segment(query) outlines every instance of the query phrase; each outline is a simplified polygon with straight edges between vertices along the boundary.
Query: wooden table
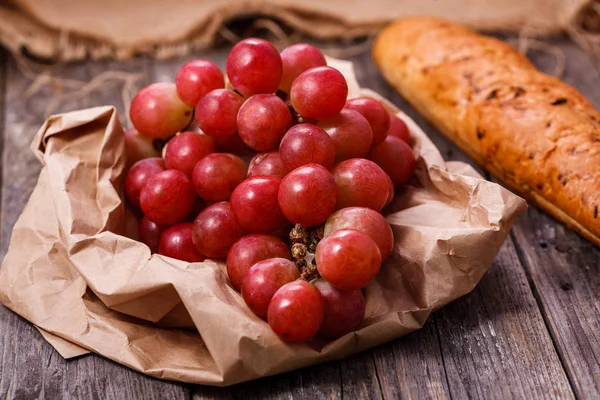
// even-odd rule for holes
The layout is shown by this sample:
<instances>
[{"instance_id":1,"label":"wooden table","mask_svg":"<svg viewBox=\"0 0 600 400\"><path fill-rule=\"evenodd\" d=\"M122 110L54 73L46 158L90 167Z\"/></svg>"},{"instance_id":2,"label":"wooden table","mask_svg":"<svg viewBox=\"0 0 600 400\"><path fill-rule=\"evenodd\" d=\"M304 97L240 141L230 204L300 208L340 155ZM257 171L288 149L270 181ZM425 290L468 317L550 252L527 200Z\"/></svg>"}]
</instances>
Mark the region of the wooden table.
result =
<instances>
[{"instance_id":1,"label":"wooden table","mask_svg":"<svg viewBox=\"0 0 600 400\"><path fill-rule=\"evenodd\" d=\"M526 215L519 219L491 268L474 291L435 313L421 330L393 342L347 359L226 388L215 388L160 381L142 375L95 355L64 361L30 324L0 305L0 399L60 398L109 399L157 398L180 399L246 398L251 399L280 398L308 399L407 398L591 398L600 396L600 250L535 208L530 208ZM31 82L8 55L0 54L0 147L2 151L0 259L6 254L12 228L36 182L41 167L29 150L30 141L43 120L48 104L57 95L57 88L47 86L32 97L23 96ZM138 86L159 80L173 80L177 68L189 58L165 62L139 59L128 62L88 62L60 68L57 74L74 79L89 80L108 69L146 73ZM369 53L353 57L361 84L377 91L402 108L424 128L447 159L472 162L425 121L385 83L371 61ZM589 58L567 39L553 40L567 55L567 69L563 79L575 86L598 107L600 103L600 76ZM88 96L61 104L60 112L98 105L113 104L124 114L119 85L107 84ZM529 54L543 70L552 71L554 58L540 53ZM227 49L223 48L194 56L212 59L223 66Z\"/></svg>"}]
</instances>

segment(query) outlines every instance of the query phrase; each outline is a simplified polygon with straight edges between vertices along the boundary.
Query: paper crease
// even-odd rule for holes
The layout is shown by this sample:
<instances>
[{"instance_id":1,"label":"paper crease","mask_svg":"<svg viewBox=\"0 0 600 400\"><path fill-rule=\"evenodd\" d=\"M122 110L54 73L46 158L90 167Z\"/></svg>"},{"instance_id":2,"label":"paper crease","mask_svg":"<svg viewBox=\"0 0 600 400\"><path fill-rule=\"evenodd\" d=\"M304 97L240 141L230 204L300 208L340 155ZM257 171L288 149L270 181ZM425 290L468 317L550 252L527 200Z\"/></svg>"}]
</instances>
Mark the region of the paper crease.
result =
<instances>
[{"instance_id":1,"label":"paper crease","mask_svg":"<svg viewBox=\"0 0 600 400\"><path fill-rule=\"evenodd\" d=\"M89 350L156 378L222 386L349 356L420 328L432 311L471 291L491 264L516 217L525 210L525 202L502 187L482 179L473 169L461 163L445 164L438 150L414 122L373 91L359 89L350 63L328 59L348 77L351 97L362 95L377 98L407 122L413 137L418 169L415 180L397 196L386 214L396 239L394 250L375 281L365 289L367 318L359 330L330 343L291 344L281 341L266 324L248 309L238 293L230 287L222 263L209 261L191 264L151 254L147 246L124 235L132 230L120 197L125 164L122 129L114 107L99 107L50 117L40 129L31 147L44 166L30 200L15 226L8 253L0 270L0 301L38 327L44 336L66 358L78 356Z\"/></svg>"}]
</instances>

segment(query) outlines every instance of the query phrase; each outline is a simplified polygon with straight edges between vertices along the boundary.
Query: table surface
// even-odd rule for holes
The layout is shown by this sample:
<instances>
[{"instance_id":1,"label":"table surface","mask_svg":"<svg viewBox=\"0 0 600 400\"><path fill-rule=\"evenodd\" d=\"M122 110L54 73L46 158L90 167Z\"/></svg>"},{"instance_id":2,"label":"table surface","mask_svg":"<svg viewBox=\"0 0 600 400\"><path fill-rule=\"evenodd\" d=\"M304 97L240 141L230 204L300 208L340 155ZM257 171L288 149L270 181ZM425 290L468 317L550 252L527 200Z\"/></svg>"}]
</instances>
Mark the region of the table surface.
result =
<instances>
[{"instance_id":1,"label":"table surface","mask_svg":"<svg viewBox=\"0 0 600 400\"><path fill-rule=\"evenodd\" d=\"M592 398L600 395L600 250L532 206L517 222L489 271L472 292L434 313L421 330L389 343L346 359L225 388L218 388L161 381L142 375L96 355L66 361L46 342L32 325L0 305L0 399L59 398L112 399L123 398L206 399L227 398L262 399L417 398ZM43 121L49 105L62 89L48 84L29 97L25 92L33 89L31 75L17 66L14 59L0 51L0 148L1 152L0 259L6 254L13 226L34 187L41 167L29 150L30 141ZM138 72L145 74L137 86L160 80L173 80L176 69L190 58L159 62L143 58L127 62L89 62L57 68L56 75L87 81L107 70ZM388 98L405 111L428 133L446 159L473 162L432 127L386 84L373 64L369 52L349 58L354 62L361 85L373 89ZM553 39L552 44L559 46L566 55L567 67L562 79L576 87L598 107L600 103L600 76L589 57L567 39ZM115 82L102 85L87 96L63 102L58 110L65 111L113 103L124 116L120 86ZM556 60L547 54L533 52L528 55L542 70L553 71ZM223 67L228 48L219 48L193 56L211 59Z\"/></svg>"}]
</instances>

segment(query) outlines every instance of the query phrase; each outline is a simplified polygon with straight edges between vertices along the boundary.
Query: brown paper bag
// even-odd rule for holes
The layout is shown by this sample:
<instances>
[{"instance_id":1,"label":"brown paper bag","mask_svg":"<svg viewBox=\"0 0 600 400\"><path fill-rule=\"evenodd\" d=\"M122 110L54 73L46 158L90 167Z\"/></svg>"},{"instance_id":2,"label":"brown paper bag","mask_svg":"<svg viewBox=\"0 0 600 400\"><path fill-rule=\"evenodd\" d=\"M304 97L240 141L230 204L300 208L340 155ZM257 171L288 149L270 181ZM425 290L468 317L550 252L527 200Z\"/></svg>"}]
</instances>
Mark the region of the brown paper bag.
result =
<instances>
[{"instance_id":1,"label":"brown paper bag","mask_svg":"<svg viewBox=\"0 0 600 400\"><path fill-rule=\"evenodd\" d=\"M44 165L34 192L14 228L9 250L0 272L0 301L41 329L45 338L67 356L79 355L88 350L155 377L201 384L227 385L347 356L399 337L422 327L432 311L472 290L490 265L517 216L526 209L525 202L502 187L484 180L468 165L461 163L445 164L439 152L417 125L385 100L386 106L406 121L412 133L418 164L415 182L394 200L395 211L387 216L396 238L395 248L375 281L366 288L366 319L360 329L332 342L293 345L280 340L264 321L254 315L229 283L221 262L187 263L150 253L148 247L124 235L129 230L121 193L125 161L122 129L113 107L100 107L53 116L41 127L32 145L33 150ZM350 97L369 96L382 100L376 93L358 88L350 63L330 60L330 64L341 70L349 81ZM191 322L195 329L172 329L164 326L187 326Z\"/></svg>"}]
</instances>

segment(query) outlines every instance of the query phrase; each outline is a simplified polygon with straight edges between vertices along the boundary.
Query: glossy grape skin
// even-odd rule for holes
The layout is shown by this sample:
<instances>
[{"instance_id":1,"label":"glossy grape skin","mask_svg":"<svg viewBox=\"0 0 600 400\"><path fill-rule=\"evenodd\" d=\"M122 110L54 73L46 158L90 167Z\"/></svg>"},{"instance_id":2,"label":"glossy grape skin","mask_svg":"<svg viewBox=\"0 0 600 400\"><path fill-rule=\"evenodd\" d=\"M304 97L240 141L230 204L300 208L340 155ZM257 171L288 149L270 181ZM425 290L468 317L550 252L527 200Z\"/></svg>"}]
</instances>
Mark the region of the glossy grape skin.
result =
<instances>
[{"instance_id":1,"label":"glossy grape skin","mask_svg":"<svg viewBox=\"0 0 600 400\"><path fill-rule=\"evenodd\" d=\"M251 160L248 169L248 177L263 176L269 176L281 179L286 175L286 171L283 165L279 152L275 151L265 153L257 153Z\"/></svg>"},{"instance_id":2,"label":"glossy grape skin","mask_svg":"<svg viewBox=\"0 0 600 400\"><path fill-rule=\"evenodd\" d=\"M183 102L178 96L175 84L163 82L158 82L145 87L138 92L131 102L130 111L130 119L135 128L141 133L147 136L158 139L166 139L174 135L186 127L190 122L192 118L192 108Z\"/></svg>"},{"instance_id":3,"label":"glossy grape skin","mask_svg":"<svg viewBox=\"0 0 600 400\"><path fill-rule=\"evenodd\" d=\"M395 136L403 141L409 145L410 145L411 141L410 132L407 125L403 120L398 117L394 115L390 115L390 126L388 131L388 135Z\"/></svg>"},{"instance_id":4,"label":"glossy grape skin","mask_svg":"<svg viewBox=\"0 0 600 400\"><path fill-rule=\"evenodd\" d=\"M184 221L191 211L197 198L191 180L182 172L175 170L167 170L154 175L146 184L142 190L140 196L140 201L141 209L148 218L159 225L170 225Z\"/></svg>"},{"instance_id":5,"label":"glossy grape skin","mask_svg":"<svg viewBox=\"0 0 600 400\"><path fill-rule=\"evenodd\" d=\"M315 256L318 270L321 276L337 289L344 290L354 290L363 288L375 278L380 269L382 260L378 246L369 236L357 230L351 229L342 229L334 232L322 239L317 246Z\"/></svg>"},{"instance_id":6,"label":"glossy grape skin","mask_svg":"<svg viewBox=\"0 0 600 400\"><path fill-rule=\"evenodd\" d=\"M199 160L209 154L216 152L216 147L212 139L205 135L188 131L177 135L168 142L164 158L167 168L171 169L175 169L180 171L191 177L195 166Z\"/></svg>"},{"instance_id":7,"label":"glossy grape skin","mask_svg":"<svg viewBox=\"0 0 600 400\"><path fill-rule=\"evenodd\" d=\"M229 250L233 245L237 241L244 235L244 231L236 222L231 209L229 202L219 202L208 207L200 213L194 222L192 237L193 242L199 252L208 258L219 259L226 259Z\"/></svg>"},{"instance_id":8,"label":"glossy grape skin","mask_svg":"<svg viewBox=\"0 0 600 400\"><path fill-rule=\"evenodd\" d=\"M314 67L325 66L327 65L324 55L315 47L309 44L303 43L299 43L288 46L281 53L283 69L282 77L278 88L289 95L293 81L303 72Z\"/></svg>"},{"instance_id":9,"label":"glossy grape skin","mask_svg":"<svg viewBox=\"0 0 600 400\"><path fill-rule=\"evenodd\" d=\"M237 43L232 49L227 57L226 66L227 75L234 88L246 98L256 94L268 93L272 93L277 90L282 74L282 61L278 51L272 44L265 40L254 38L248 38Z\"/></svg>"},{"instance_id":10,"label":"glossy grape skin","mask_svg":"<svg viewBox=\"0 0 600 400\"><path fill-rule=\"evenodd\" d=\"M383 216L378 212L372 209L364 207L349 207L338 210L329 217L324 228L324 235L327 236L336 231L343 229L352 229L360 231L370 237L378 246L383 261L388 257L392 250L394 245L394 236L391 228Z\"/></svg>"},{"instance_id":11,"label":"glossy grape skin","mask_svg":"<svg viewBox=\"0 0 600 400\"><path fill-rule=\"evenodd\" d=\"M195 119L203 133L214 138L223 137L227 137L237 132L237 114L244 101L240 95L229 89L217 89L208 93L199 100L196 106L195 113Z\"/></svg>"},{"instance_id":12,"label":"glossy grape skin","mask_svg":"<svg viewBox=\"0 0 600 400\"><path fill-rule=\"evenodd\" d=\"M144 216L140 221L139 226L139 238L141 242L147 245L150 249L152 253L158 252L159 245L162 232L164 231L164 227L160 226Z\"/></svg>"},{"instance_id":13,"label":"glossy grape skin","mask_svg":"<svg viewBox=\"0 0 600 400\"><path fill-rule=\"evenodd\" d=\"M253 233L268 233L287 225L287 221L279 208L278 199L278 192L281 180L277 178L264 176L259 176L246 179L234 190L231 196L231 208L238 223L245 231Z\"/></svg>"},{"instance_id":14,"label":"glossy grape skin","mask_svg":"<svg viewBox=\"0 0 600 400\"><path fill-rule=\"evenodd\" d=\"M395 196L395 186L393 182L387 173L386 172L386 176L388 181L389 190L388 188L389 193L388 194L388 198L384 207L385 207L390 204L393 200Z\"/></svg>"},{"instance_id":15,"label":"glossy grape skin","mask_svg":"<svg viewBox=\"0 0 600 400\"><path fill-rule=\"evenodd\" d=\"M175 82L178 94L182 101L191 107L195 107L200 99L209 92L216 89L224 88L225 82L224 75L217 65L210 61L204 60L192 60L181 67L177 73Z\"/></svg>"},{"instance_id":16,"label":"glossy grape skin","mask_svg":"<svg viewBox=\"0 0 600 400\"><path fill-rule=\"evenodd\" d=\"M276 291L285 284L292 282L301 277L299 271L293 262L284 258L272 258L256 263L250 268L243 281L241 289L242 296L247 306L258 316L265 319L267 318L269 304Z\"/></svg>"},{"instance_id":17,"label":"glossy grape skin","mask_svg":"<svg viewBox=\"0 0 600 400\"><path fill-rule=\"evenodd\" d=\"M241 288L243 280L250 268L257 262L272 258L284 258L289 260L291 258L288 246L278 238L270 235L260 234L251 234L244 236L233 244L227 255L226 265L229 278L233 287L239 291Z\"/></svg>"},{"instance_id":18,"label":"glossy grape skin","mask_svg":"<svg viewBox=\"0 0 600 400\"><path fill-rule=\"evenodd\" d=\"M352 109L358 112L365 117L371 126L373 137L372 143L375 144L381 143L387 135L390 127L390 118L388 113L380 102L371 98L356 98L347 101L345 108Z\"/></svg>"},{"instance_id":19,"label":"glossy grape skin","mask_svg":"<svg viewBox=\"0 0 600 400\"><path fill-rule=\"evenodd\" d=\"M314 336L320 328L324 317L324 301L318 289L302 279L286 284L279 289L272 298L268 308L268 322L271 328L281 339L291 342L303 342Z\"/></svg>"},{"instance_id":20,"label":"glossy grape skin","mask_svg":"<svg viewBox=\"0 0 600 400\"><path fill-rule=\"evenodd\" d=\"M130 203L136 207L140 207L140 195L143 188L150 179L150 178L166 169L163 159L158 157L153 157L141 160L135 163L129 170L126 176L124 186L125 190L125 194Z\"/></svg>"},{"instance_id":21,"label":"glossy grape skin","mask_svg":"<svg viewBox=\"0 0 600 400\"><path fill-rule=\"evenodd\" d=\"M337 198L337 188L334 177L327 169L320 165L316 164L309 164L298 168L289 173L281 182L278 197L279 206L284 215L290 222L307 227L317 226L323 223L335 209Z\"/></svg>"},{"instance_id":22,"label":"glossy grape skin","mask_svg":"<svg viewBox=\"0 0 600 400\"><path fill-rule=\"evenodd\" d=\"M161 156L161 151L154 146L154 140L150 137L139 133L135 128L124 131L124 135L127 158L127 165L130 166L141 160L146 158L159 157Z\"/></svg>"},{"instance_id":23,"label":"glossy grape skin","mask_svg":"<svg viewBox=\"0 0 600 400\"><path fill-rule=\"evenodd\" d=\"M290 111L283 100L272 94L258 94L249 98L241 107L238 113L237 119L237 123L239 134L243 141L251 148L255 150L265 152L273 150L277 148L282 138L292 123L292 117Z\"/></svg>"},{"instance_id":24,"label":"glossy grape skin","mask_svg":"<svg viewBox=\"0 0 600 400\"><path fill-rule=\"evenodd\" d=\"M389 176L396 186L407 184L414 174L416 164L412 149L405 142L394 136L390 135L381 143L373 147L369 154L369 158L383 169Z\"/></svg>"},{"instance_id":25,"label":"glossy grape skin","mask_svg":"<svg viewBox=\"0 0 600 400\"><path fill-rule=\"evenodd\" d=\"M378 211L382 209L386 203L389 195L389 184L385 172L376 164L369 160L361 158L346 160L334 166L332 172L338 189L337 204L338 209L355 206L362 207L368 207Z\"/></svg>"},{"instance_id":26,"label":"glossy grape skin","mask_svg":"<svg viewBox=\"0 0 600 400\"><path fill-rule=\"evenodd\" d=\"M356 111L348 109L344 109L339 114L332 118L319 122L319 126L327 132L334 142L335 152L335 163L348 159L365 157L370 151L373 137L371 128L369 123L361 114Z\"/></svg>"},{"instance_id":27,"label":"glossy grape skin","mask_svg":"<svg viewBox=\"0 0 600 400\"><path fill-rule=\"evenodd\" d=\"M324 66L309 69L298 76L293 82L290 95L291 103L294 109L306 119L317 121L333 117L339 113L344 107L348 93L348 87L344 76L334 68Z\"/></svg>"},{"instance_id":28,"label":"glossy grape skin","mask_svg":"<svg viewBox=\"0 0 600 400\"><path fill-rule=\"evenodd\" d=\"M335 146L332 139L324 130L317 126L312 124L305 123L296 125L290 128L281 141L279 151L283 164L288 172L303 165L314 163L319 164L329 169L333 166L335 159Z\"/></svg>"},{"instance_id":29,"label":"glossy grape skin","mask_svg":"<svg viewBox=\"0 0 600 400\"><path fill-rule=\"evenodd\" d=\"M170 227L163 232L161 236L158 253L162 255L174 258L183 261L190 262L200 262L205 260L204 256L198 252L192 240L193 223L185 222Z\"/></svg>"},{"instance_id":30,"label":"glossy grape skin","mask_svg":"<svg viewBox=\"0 0 600 400\"><path fill-rule=\"evenodd\" d=\"M246 155L253 152L243 141L237 132L233 134L228 136L222 137L212 137L213 140L219 152L231 153L239 156Z\"/></svg>"},{"instance_id":31,"label":"glossy grape skin","mask_svg":"<svg viewBox=\"0 0 600 400\"><path fill-rule=\"evenodd\" d=\"M246 178L247 170L246 165L242 159L232 154L224 153L212 153L201 159L196 165L193 171L192 179L195 190L202 199L214 202L229 200L234 189Z\"/></svg>"},{"instance_id":32,"label":"glossy grape skin","mask_svg":"<svg viewBox=\"0 0 600 400\"><path fill-rule=\"evenodd\" d=\"M357 330L363 321L365 313L365 300L361 290L342 291L333 287L326 280L320 279L312 283L320 292L324 302L324 316L322 325L318 333L326 338L333 339L338 338L346 334Z\"/></svg>"}]
</instances>

